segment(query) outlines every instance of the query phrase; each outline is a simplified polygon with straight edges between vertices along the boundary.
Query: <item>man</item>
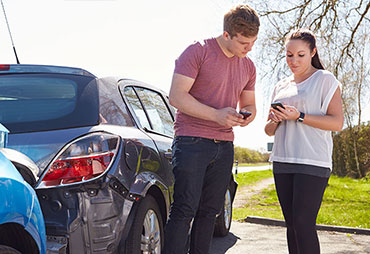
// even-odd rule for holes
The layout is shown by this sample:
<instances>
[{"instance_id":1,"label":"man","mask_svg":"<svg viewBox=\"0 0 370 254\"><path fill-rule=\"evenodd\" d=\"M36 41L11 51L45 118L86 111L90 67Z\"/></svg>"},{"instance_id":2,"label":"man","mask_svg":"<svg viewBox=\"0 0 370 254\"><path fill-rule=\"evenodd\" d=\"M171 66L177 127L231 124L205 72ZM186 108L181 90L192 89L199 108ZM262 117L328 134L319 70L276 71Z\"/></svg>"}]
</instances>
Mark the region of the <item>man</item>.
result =
<instances>
[{"instance_id":1,"label":"man","mask_svg":"<svg viewBox=\"0 0 370 254\"><path fill-rule=\"evenodd\" d=\"M192 219L194 219L191 231L190 250L191 254L201 253L208 254L213 233L216 216L223 206L225 192L231 177L234 153L233 146L234 136L232 126L247 126L255 117L256 113L254 89L256 77L256 71L253 62L246 56L256 41L260 23L257 13L247 5L239 5L228 12L224 17L224 30L223 35L190 45L177 60L169 96L171 104L178 109L175 124L175 138L173 144L173 158L172 162L175 176L174 199L171 209L170 217L165 229L165 239L164 254L178 254L187 253L186 244ZM239 102L240 111L247 111L253 113L243 120L243 115L235 111Z\"/></svg>"}]
</instances>

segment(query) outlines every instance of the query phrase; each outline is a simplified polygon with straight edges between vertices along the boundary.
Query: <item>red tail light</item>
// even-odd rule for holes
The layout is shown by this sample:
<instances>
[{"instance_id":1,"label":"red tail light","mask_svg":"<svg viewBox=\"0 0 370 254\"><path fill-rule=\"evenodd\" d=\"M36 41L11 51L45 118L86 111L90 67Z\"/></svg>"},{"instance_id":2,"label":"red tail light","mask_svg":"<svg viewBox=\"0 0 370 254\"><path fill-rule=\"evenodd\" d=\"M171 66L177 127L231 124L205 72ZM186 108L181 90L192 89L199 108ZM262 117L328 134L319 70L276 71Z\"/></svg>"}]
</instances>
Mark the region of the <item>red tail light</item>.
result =
<instances>
[{"instance_id":1,"label":"red tail light","mask_svg":"<svg viewBox=\"0 0 370 254\"><path fill-rule=\"evenodd\" d=\"M9 71L10 67L10 65L6 64L0 64L0 71Z\"/></svg>"},{"instance_id":2,"label":"red tail light","mask_svg":"<svg viewBox=\"0 0 370 254\"><path fill-rule=\"evenodd\" d=\"M119 137L111 134L103 133L94 133L79 139L72 143L66 146L53 162L42 179L41 186L46 187L76 183L78 183L90 180L100 176L108 169L113 160L118 149L119 141Z\"/></svg>"}]
</instances>

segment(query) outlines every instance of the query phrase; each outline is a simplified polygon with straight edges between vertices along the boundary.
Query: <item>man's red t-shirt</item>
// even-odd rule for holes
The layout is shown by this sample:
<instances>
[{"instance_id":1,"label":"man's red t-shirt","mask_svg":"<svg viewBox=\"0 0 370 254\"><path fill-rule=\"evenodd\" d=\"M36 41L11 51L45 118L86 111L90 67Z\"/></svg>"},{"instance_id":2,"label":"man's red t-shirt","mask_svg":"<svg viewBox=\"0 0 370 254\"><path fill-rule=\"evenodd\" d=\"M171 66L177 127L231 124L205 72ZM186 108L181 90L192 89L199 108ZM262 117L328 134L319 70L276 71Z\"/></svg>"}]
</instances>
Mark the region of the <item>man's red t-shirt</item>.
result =
<instances>
[{"instance_id":1,"label":"man's red t-shirt","mask_svg":"<svg viewBox=\"0 0 370 254\"><path fill-rule=\"evenodd\" d=\"M228 107L236 108L241 94L243 90L254 90L256 78L256 69L253 63L248 57L240 58L236 56L229 58L223 52L215 38L211 38L202 42L198 42L191 45L187 48L175 62L175 73L180 74L195 79L195 81L189 93L201 103L217 109ZM191 136L230 141L234 141L234 136L232 128L227 128L215 122L193 117L178 110L176 115L175 128L175 136Z\"/></svg>"}]
</instances>

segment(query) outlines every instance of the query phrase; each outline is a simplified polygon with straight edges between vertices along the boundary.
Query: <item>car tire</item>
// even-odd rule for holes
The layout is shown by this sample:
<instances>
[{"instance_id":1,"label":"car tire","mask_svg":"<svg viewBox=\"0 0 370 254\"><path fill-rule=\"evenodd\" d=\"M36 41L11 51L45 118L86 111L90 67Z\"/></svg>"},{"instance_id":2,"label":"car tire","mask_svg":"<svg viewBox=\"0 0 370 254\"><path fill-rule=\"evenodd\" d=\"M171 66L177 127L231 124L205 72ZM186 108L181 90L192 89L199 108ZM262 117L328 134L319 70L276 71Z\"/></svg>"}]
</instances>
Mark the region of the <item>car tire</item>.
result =
<instances>
[{"instance_id":1,"label":"car tire","mask_svg":"<svg viewBox=\"0 0 370 254\"><path fill-rule=\"evenodd\" d=\"M231 192L230 187L228 187L225 196L224 206L221 210L220 214L217 216L215 224L214 235L219 237L223 237L227 235L229 232L231 226L232 216L232 196Z\"/></svg>"},{"instance_id":2,"label":"car tire","mask_svg":"<svg viewBox=\"0 0 370 254\"><path fill-rule=\"evenodd\" d=\"M17 250L8 246L0 245L0 254L20 254L22 253Z\"/></svg>"},{"instance_id":3,"label":"car tire","mask_svg":"<svg viewBox=\"0 0 370 254\"><path fill-rule=\"evenodd\" d=\"M163 243L164 232L163 231L163 223L161 215L160 210L156 201L152 196L149 195L140 201L129 235L126 241L125 247L126 253L135 254L161 254Z\"/></svg>"}]
</instances>

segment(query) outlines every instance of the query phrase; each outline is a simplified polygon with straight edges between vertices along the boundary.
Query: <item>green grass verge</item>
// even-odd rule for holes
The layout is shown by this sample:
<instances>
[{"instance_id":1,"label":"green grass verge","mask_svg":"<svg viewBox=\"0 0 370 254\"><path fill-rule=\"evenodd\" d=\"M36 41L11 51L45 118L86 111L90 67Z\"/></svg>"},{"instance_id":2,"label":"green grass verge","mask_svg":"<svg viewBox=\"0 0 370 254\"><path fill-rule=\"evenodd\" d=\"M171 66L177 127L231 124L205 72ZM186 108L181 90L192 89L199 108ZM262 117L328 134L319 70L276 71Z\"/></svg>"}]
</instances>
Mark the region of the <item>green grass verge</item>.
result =
<instances>
[{"instance_id":1,"label":"green grass verge","mask_svg":"<svg viewBox=\"0 0 370 254\"><path fill-rule=\"evenodd\" d=\"M325 192L321 208L318 216L317 223L321 224L352 227L363 228L370 228L370 182L363 179L358 180L349 178L342 178L335 176L331 176L329 180L329 184ZM283 219L282 214L274 186L273 185L263 191L259 194L253 196L244 208L237 208L233 209L233 219L243 219L249 216L258 216L277 219ZM253 184L253 178L257 182L267 177L272 177L271 169L266 171L262 171L243 173L239 174L237 179L240 187L244 184ZM249 178L251 174L251 180L243 180Z\"/></svg>"},{"instance_id":2,"label":"green grass verge","mask_svg":"<svg viewBox=\"0 0 370 254\"><path fill-rule=\"evenodd\" d=\"M325 192L322 205L318 217L318 224L325 224L341 226L346 226L362 228L370 228L370 181L363 179L359 179L343 178L335 176L331 176L329 180L329 184Z\"/></svg>"},{"instance_id":3,"label":"green grass verge","mask_svg":"<svg viewBox=\"0 0 370 254\"><path fill-rule=\"evenodd\" d=\"M272 164L267 162L263 162L261 163L238 163L238 167L242 167L257 166L263 166ZM234 165L235 167L235 162Z\"/></svg>"},{"instance_id":4,"label":"green grass verge","mask_svg":"<svg viewBox=\"0 0 370 254\"><path fill-rule=\"evenodd\" d=\"M253 185L262 180L268 178L273 177L273 174L271 168L270 170L254 171L249 172L245 173L238 173L236 178L234 174L235 179L238 183L239 188L240 187L246 185Z\"/></svg>"}]
</instances>

